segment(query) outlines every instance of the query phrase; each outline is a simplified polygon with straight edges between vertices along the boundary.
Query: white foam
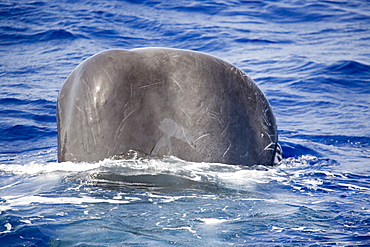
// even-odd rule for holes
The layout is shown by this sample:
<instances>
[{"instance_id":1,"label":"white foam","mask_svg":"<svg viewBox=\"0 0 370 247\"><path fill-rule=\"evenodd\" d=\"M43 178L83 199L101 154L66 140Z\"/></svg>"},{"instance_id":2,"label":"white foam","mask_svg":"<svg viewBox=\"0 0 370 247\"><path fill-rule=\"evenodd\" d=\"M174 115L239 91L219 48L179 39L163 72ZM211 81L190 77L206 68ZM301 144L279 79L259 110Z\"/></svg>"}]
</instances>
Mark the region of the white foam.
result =
<instances>
[{"instance_id":1,"label":"white foam","mask_svg":"<svg viewBox=\"0 0 370 247\"><path fill-rule=\"evenodd\" d=\"M28 205L32 203L57 204L109 203L129 203L135 201L142 200L138 197L127 197L119 194L110 199L104 199L94 198L84 195L80 198L74 197L47 197L39 194L41 187L35 186L32 191L19 190L22 194L15 194L13 193L19 184L24 184L25 179L32 182L37 181L42 181L42 183L50 184L71 175L72 177L77 175L77 183L66 189L79 191L81 186L88 185L90 180L93 186L98 178L94 175L102 173L108 174L106 179L109 179L109 174L120 176L155 175L160 174L171 175L199 182L204 182L217 184L223 187L232 189L254 191L256 186L274 181L289 183L292 174L288 175L281 167L260 167L252 168L240 166L221 164L198 162L187 162L174 157L166 157L162 159L115 160L108 159L98 162L93 163L81 162L77 163L69 162L56 163L56 162L43 164L32 162L28 164L22 165L15 164L11 165L0 165L0 171L17 175L24 175L20 181L12 180L10 184L5 184L0 188L5 193L0 197L6 201L0 207L1 212L17 206ZM149 193L149 199L154 203L169 203L180 200L184 198L197 197L217 197L217 195L195 195L173 196L157 195ZM241 200L262 200L274 203L274 199L254 198L246 198ZM318 181L307 181L312 186L319 186ZM204 220L206 224L216 223L221 221Z\"/></svg>"},{"instance_id":2,"label":"white foam","mask_svg":"<svg viewBox=\"0 0 370 247\"><path fill-rule=\"evenodd\" d=\"M31 224L33 223L29 220L25 219L20 219L19 221L27 224Z\"/></svg>"},{"instance_id":3,"label":"white foam","mask_svg":"<svg viewBox=\"0 0 370 247\"><path fill-rule=\"evenodd\" d=\"M172 175L199 182L206 182L215 183L233 189L252 190L256 185L268 183L274 181L286 182L288 178L287 174L280 169L263 167L262 169L256 169L247 167L214 163L194 162L187 162L172 156L161 159L148 159L126 160L116 160L106 159L102 161L93 163L81 162L77 163L69 162L55 163L57 162L42 164L33 162L23 165L0 165L0 171L17 175L57 174L62 173L69 175L73 173L85 175L87 180L97 178L93 175L99 174L104 172L124 176L151 175L163 174ZM17 182L3 186L3 189L12 186L17 185Z\"/></svg>"},{"instance_id":4,"label":"white foam","mask_svg":"<svg viewBox=\"0 0 370 247\"><path fill-rule=\"evenodd\" d=\"M181 227L172 227L174 228L165 227L162 229L167 230L186 230L190 232L191 233L196 234L196 231L194 230L190 227L183 226Z\"/></svg>"},{"instance_id":5,"label":"white foam","mask_svg":"<svg viewBox=\"0 0 370 247\"><path fill-rule=\"evenodd\" d=\"M346 187L351 190L359 190L366 191L370 192L370 188L356 185L344 183L338 183L338 185Z\"/></svg>"},{"instance_id":6,"label":"white foam","mask_svg":"<svg viewBox=\"0 0 370 247\"><path fill-rule=\"evenodd\" d=\"M209 218L198 218L198 220L204 223L209 225L213 225L223 223L229 221L225 219Z\"/></svg>"},{"instance_id":7,"label":"white foam","mask_svg":"<svg viewBox=\"0 0 370 247\"><path fill-rule=\"evenodd\" d=\"M58 163L54 162L55 163L40 164L33 162L23 165L16 165L4 164L0 165L0 171L2 171L18 175L27 175L25 174L32 175L42 173L49 173L61 171L64 172L77 172L90 170L101 166L101 163L87 163L83 162L79 163L67 162Z\"/></svg>"},{"instance_id":8,"label":"white foam","mask_svg":"<svg viewBox=\"0 0 370 247\"><path fill-rule=\"evenodd\" d=\"M12 207L17 206L22 206L29 205L32 203L55 204L73 204L96 203L107 203L118 204L125 203L129 203L131 202L126 200L104 199L94 198L85 196L81 197L54 197L32 196L16 196L18 197L10 196L1 197L6 200L6 204L8 204L12 206Z\"/></svg>"},{"instance_id":9,"label":"white foam","mask_svg":"<svg viewBox=\"0 0 370 247\"><path fill-rule=\"evenodd\" d=\"M6 229L5 231L1 232L0 233L1 234L6 233L10 233L12 228L12 225L9 223L8 223L4 224L4 225Z\"/></svg>"}]
</instances>

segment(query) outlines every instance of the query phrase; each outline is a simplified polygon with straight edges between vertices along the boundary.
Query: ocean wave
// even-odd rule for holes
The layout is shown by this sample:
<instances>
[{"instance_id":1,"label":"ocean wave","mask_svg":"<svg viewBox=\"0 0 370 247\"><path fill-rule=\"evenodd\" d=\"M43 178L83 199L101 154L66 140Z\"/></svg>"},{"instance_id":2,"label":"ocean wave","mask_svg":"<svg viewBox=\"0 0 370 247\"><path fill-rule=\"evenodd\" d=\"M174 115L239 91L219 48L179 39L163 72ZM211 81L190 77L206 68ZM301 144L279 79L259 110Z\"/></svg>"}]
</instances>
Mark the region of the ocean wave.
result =
<instances>
[{"instance_id":1,"label":"ocean wave","mask_svg":"<svg viewBox=\"0 0 370 247\"><path fill-rule=\"evenodd\" d=\"M4 154L8 154L8 157L1 157L1 160L9 160L6 162L14 162L17 158L20 162L22 157L16 156L24 152L40 152L40 148L51 147L56 146L56 137L57 135L55 102L42 99L35 100L11 98L0 99L0 104L2 107L0 114L2 116L2 120L0 124L0 153ZM10 156L15 155L14 158Z\"/></svg>"},{"instance_id":2,"label":"ocean wave","mask_svg":"<svg viewBox=\"0 0 370 247\"><path fill-rule=\"evenodd\" d=\"M370 137L364 136L356 136L334 135L308 135L298 134L294 132L285 131L281 131L282 135L287 136L291 138L297 138L303 140L307 140L318 143L323 144L341 147L354 147L358 148L361 147L365 148L370 147Z\"/></svg>"},{"instance_id":3,"label":"ocean wave","mask_svg":"<svg viewBox=\"0 0 370 247\"><path fill-rule=\"evenodd\" d=\"M73 40L83 36L74 35L73 33L63 29L50 30L39 32L29 33L25 30L21 29L11 30L14 32L8 32L9 28L8 27L0 29L0 41L1 39L0 45L9 45L23 43L29 43L31 44L39 42L48 42L58 40L60 41L65 40Z\"/></svg>"},{"instance_id":4,"label":"ocean wave","mask_svg":"<svg viewBox=\"0 0 370 247\"><path fill-rule=\"evenodd\" d=\"M341 172L335 171L334 167L339 166L339 165L336 161L323 158L318 158L314 156L306 155L308 156L301 156L297 158L289 158L284 160L278 169L283 169L284 171L290 179L282 182L284 184L293 188L293 189L305 194L312 195L312 193L335 193L337 197L345 198L350 194L359 196L361 198L361 194L368 194L370 191L369 183L363 181L367 181L369 177L367 174L357 174L350 172Z\"/></svg>"},{"instance_id":5,"label":"ocean wave","mask_svg":"<svg viewBox=\"0 0 370 247\"><path fill-rule=\"evenodd\" d=\"M3 107L3 109L13 110L14 109L22 109L31 111L34 110L38 110L42 113L47 114L55 114L56 106L56 101L51 101L44 99L40 99L32 100L28 99L8 98L2 98L1 100L0 98L0 103Z\"/></svg>"},{"instance_id":6,"label":"ocean wave","mask_svg":"<svg viewBox=\"0 0 370 247\"><path fill-rule=\"evenodd\" d=\"M4 117L6 114L6 118L23 119L28 120L26 121L33 120L37 122L54 123L56 122L56 118L54 114L33 114L29 112L31 111L12 110L2 110L1 109L0 114L4 114Z\"/></svg>"},{"instance_id":7,"label":"ocean wave","mask_svg":"<svg viewBox=\"0 0 370 247\"><path fill-rule=\"evenodd\" d=\"M33 126L21 125L16 125L2 130L1 129L0 136L0 141L3 142L9 142L21 140L23 141L30 140L38 140L43 137L46 136L51 136L49 135L55 136L57 132L55 131L51 131L47 128Z\"/></svg>"},{"instance_id":8,"label":"ocean wave","mask_svg":"<svg viewBox=\"0 0 370 247\"><path fill-rule=\"evenodd\" d=\"M0 104L2 107L0 114L4 117L0 127L1 138L4 140L16 140L16 138L19 133L18 140L22 140L30 139L33 134L36 139L37 134L50 134L55 131L56 115L56 102L43 99L32 100L12 98L4 98L0 100Z\"/></svg>"},{"instance_id":9,"label":"ocean wave","mask_svg":"<svg viewBox=\"0 0 370 247\"><path fill-rule=\"evenodd\" d=\"M289 74L293 77L296 73L301 75L297 78L291 77L291 78L289 83L292 89L297 89L296 93L308 92L310 93L329 94L337 93L337 96L344 94L352 93L369 94L370 92L370 87L367 86L370 82L370 66L364 63L353 61L340 61L330 64L316 63L311 61L303 63L299 61L295 61L293 65L284 71L284 74ZM271 81L268 83L275 83L279 84L279 77L275 78L261 78L265 81ZM282 77L283 82L287 83L287 77ZM275 73L278 68L266 72Z\"/></svg>"},{"instance_id":10,"label":"ocean wave","mask_svg":"<svg viewBox=\"0 0 370 247\"><path fill-rule=\"evenodd\" d=\"M355 75L356 77L360 77L364 79L370 79L370 65L356 61L344 60L343 61L339 61L331 65L330 65L323 69L322 74L337 75L339 74L344 75Z\"/></svg>"},{"instance_id":11,"label":"ocean wave","mask_svg":"<svg viewBox=\"0 0 370 247\"><path fill-rule=\"evenodd\" d=\"M289 7L285 5L277 3L275 4L271 4L266 8L268 12L269 17L272 21L284 23L301 23L310 22L314 23L341 17L345 15L347 11L342 8L338 8L336 3L307 3L302 6L301 3L296 2L290 5ZM291 6L296 5L298 6Z\"/></svg>"},{"instance_id":12,"label":"ocean wave","mask_svg":"<svg viewBox=\"0 0 370 247\"><path fill-rule=\"evenodd\" d=\"M62 29L58 29L56 30L50 30L34 34L31 38L32 39L36 41L44 41L61 40L65 39L72 40L76 38L77 37L70 32L66 30Z\"/></svg>"},{"instance_id":13,"label":"ocean wave","mask_svg":"<svg viewBox=\"0 0 370 247\"><path fill-rule=\"evenodd\" d=\"M204 1L200 3L196 2L190 2L186 3L186 1L181 7L175 6L174 6L170 9L172 9L183 12L200 13L208 15L215 15L222 11L226 6L227 8L227 4L224 3L220 1L221 2L209 1Z\"/></svg>"},{"instance_id":14,"label":"ocean wave","mask_svg":"<svg viewBox=\"0 0 370 247\"><path fill-rule=\"evenodd\" d=\"M292 41L286 40L278 40L278 41L263 39L254 39L242 38L238 38L234 40L235 42L246 43L252 43L259 44L257 43L265 44L269 44L269 43L273 44L280 43L278 44L287 43L293 43Z\"/></svg>"},{"instance_id":15,"label":"ocean wave","mask_svg":"<svg viewBox=\"0 0 370 247\"><path fill-rule=\"evenodd\" d=\"M311 155L319 157L323 156L319 152L313 149L303 145L299 143L297 143L286 141L279 141L283 151L283 156L284 158L288 158L292 157L297 158L300 156L305 155Z\"/></svg>"}]
</instances>

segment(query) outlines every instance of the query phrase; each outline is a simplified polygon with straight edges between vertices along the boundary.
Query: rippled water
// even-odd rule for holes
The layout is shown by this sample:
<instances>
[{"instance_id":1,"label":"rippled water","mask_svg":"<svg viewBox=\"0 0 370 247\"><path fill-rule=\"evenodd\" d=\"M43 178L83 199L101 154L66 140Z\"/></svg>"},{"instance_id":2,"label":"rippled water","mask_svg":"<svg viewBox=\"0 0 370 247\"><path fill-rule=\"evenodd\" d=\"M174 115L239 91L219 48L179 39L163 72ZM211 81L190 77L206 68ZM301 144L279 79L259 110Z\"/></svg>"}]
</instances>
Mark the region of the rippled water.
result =
<instances>
[{"instance_id":1,"label":"rippled water","mask_svg":"<svg viewBox=\"0 0 370 247\"><path fill-rule=\"evenodd\" d=\"M351 246L366 246L370 245L370 36L370 3L366 1L224 1L80 1L0 1L0 246L165 246L169 245L190 246L298 246L319 246L328 245ZM129 49L149 46L180 48L205 52L221 58L241 68L253 78L269 99L278 122L279 136L285 155L284 160L276 167L242 167L229 165L185 162L171 156L163 160L147 159L121 161L107 160L96 163L57 163L57 134L55 109L58 92L69 73L86 58L104 49L115 48Z\"/></svg>"}]
</instances>

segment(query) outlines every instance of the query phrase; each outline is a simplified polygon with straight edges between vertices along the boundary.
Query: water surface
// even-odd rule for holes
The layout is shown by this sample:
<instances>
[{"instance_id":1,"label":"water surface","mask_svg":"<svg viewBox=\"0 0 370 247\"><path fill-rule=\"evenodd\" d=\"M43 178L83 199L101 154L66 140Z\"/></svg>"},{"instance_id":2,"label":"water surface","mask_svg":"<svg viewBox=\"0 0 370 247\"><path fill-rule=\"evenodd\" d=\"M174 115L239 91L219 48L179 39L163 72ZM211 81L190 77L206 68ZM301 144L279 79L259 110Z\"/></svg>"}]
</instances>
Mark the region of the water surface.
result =
<instances>
[{"instance_id":1,"label":"water surface","mask_svg":"<svg viewBox=\"0 0 370 247\"><path fill-rule=\"evenodd\" d=\"M0 7L0 241L2 246L204 246L323 246L328 245L351 246L370 246L370 161L370 3L366 1L268 1L117 1L25 1L1 1ZM57 163L57 133L55 109L58 92L70 72L87 57L105 49L116 48L129 49L149 46L188 49L209 53L236 65L252 77L269 99L278 122L279 136L285 155L284 160L276 167L242 167L229 165L185 162L171 156L163 160L145 159L123 161L107 160L95 163Z\"/></svg>"}]
</instances>

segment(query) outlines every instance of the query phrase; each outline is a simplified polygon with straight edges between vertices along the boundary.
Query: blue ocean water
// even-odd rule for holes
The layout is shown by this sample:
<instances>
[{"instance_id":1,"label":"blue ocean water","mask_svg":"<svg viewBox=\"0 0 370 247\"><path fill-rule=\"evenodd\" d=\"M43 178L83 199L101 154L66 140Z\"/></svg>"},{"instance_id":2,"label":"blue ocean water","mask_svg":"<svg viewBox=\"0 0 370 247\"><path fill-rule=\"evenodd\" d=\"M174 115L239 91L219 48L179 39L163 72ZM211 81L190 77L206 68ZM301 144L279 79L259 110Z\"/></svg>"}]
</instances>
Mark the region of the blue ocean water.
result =
<instances>
[{"instance_id":1,"label":"blue ocean water","mask_svg":"<svg viewBox=\"0 0 370 247\"><path fill-rule=\"evenodd\" d=\"M0 246L299 246L370 246L370 2L363 0L344 1L340 0L276 1L267 0L247 1L237 0L199 1L138 1L132 0L90 1L51 0L47 1L0 1ZM58 92L70 72L86 58L104 49L115 48L129 49L149 46L188 49L209 53L236 65L251 76L269 99L278 122L279 137L285 156L278 166L249 168L229 165L185 162L171 156L163 160L147 159L122 161L106 160L96 163L57 163L57 132L55 110Z\"/></svg>"}]
</instances>

